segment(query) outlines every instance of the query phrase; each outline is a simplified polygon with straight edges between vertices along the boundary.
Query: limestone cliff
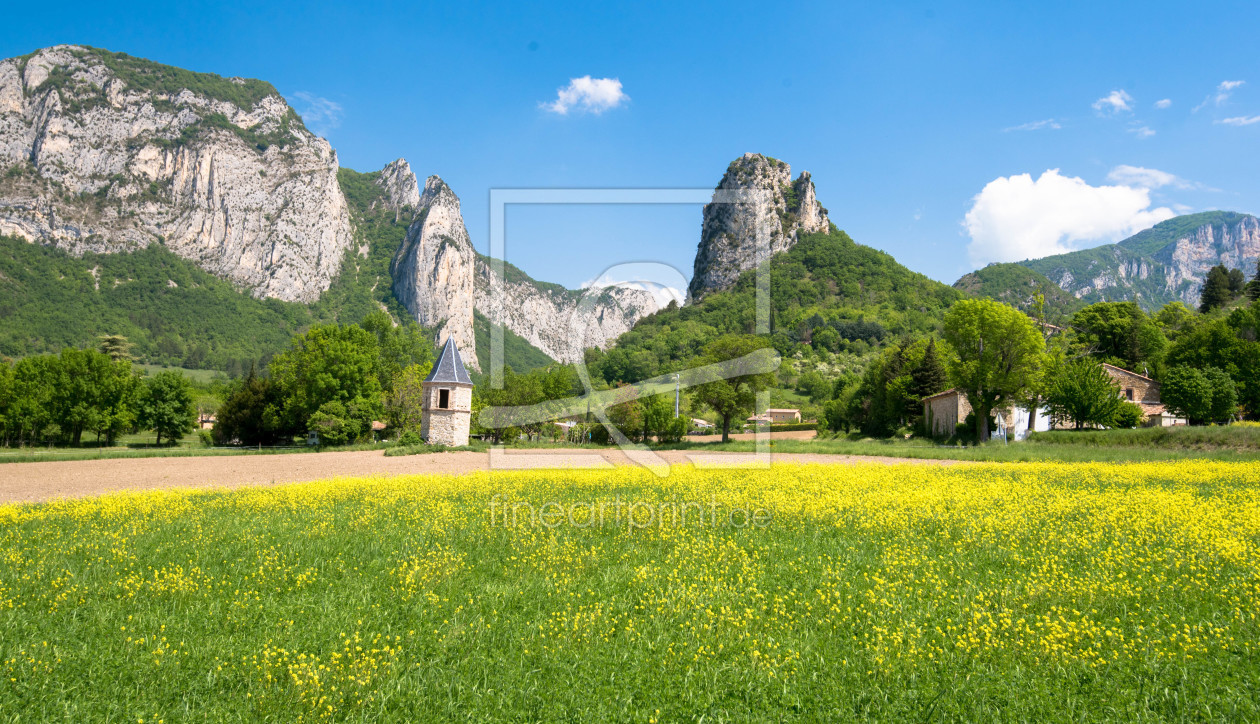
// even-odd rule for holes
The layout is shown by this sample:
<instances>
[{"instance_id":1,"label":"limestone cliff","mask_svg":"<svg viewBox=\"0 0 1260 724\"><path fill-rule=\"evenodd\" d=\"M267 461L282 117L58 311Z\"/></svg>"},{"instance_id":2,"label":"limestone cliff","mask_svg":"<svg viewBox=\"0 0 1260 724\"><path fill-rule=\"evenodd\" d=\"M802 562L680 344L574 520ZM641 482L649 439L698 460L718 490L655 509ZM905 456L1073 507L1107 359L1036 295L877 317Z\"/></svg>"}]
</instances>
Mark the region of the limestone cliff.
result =
<instances>
[{"instance_id":1,"label":"limestone cliff","mask_svg":"<svg viewBox=\"0 0 1260 724\"><path fill-rule=\"evenodd\" d=\"M759 154L748 153L731 163L717 188L718 192L750 190L767 192L763 200L755 203L710 203L704 207L702 231L689 290L691 300L698 300L707 292L725 289L734 283L742 272L752 268L772 255L795 246L799 232L821 232L830 228L827 212L816 199L814 186L808 172L804 172L793 182L788 163ZM758 239L764 240L764 246L759 246Z\"/></svg>"},{"instance_id":2,"label":"limestone cliff","mask_svg":"<svg viewBox=\"0 0 1260 724\"><path fill-rule=\"evenodd\" d=\"M269 83L189 72L115 53L77 46L58 46L0 62L0 232L63 248L71 253L120 251L158 243L258 296L305 302L315 301L336 276L351 240L350 221L337 178L338 158L326 141L311 134Z\"/></svg>"},{"instance_id":3,"label":"limestone cliff","mask_svg":"<svg viewBox=\"0 0 1260 724\"><path fill-rule=\"evenodd\" d=\"M421 325L438 329L439 342L452 336L469 366L477 369L473 321L474 295L475 253L462 219L459 199L438 176L429 176L417 203L417 214L391 264L394 295Z\"/></svg>"},{"instance_id":4,"label":"limestone cliff","mask_svg":"<svg viewBox=\"0 0 1260 724\"><path fill-rule=\"evenodd\" d=\"M1024 266L1040 273L1084 302L1133 300L1150 311L1172 301L1180 301L1191 307L1197 306L1203 282L1209 269L1218 264L1252 273L1260 256L1260 220L1253 216L1231 212L1214 211L1178 217L1166 221L1121 242L1071 253L1021 262Z\"/></svg>"},{"instance_id":5,"label":"limestone cliff","mask_svg":"<svg viewBox=\"0 0 1260 724\"><path fill-rule=\"evenodd\" d=\"M656 301L649 292L619 287L591 291L588 313L578 313L584 292L536 281L509 264L505 264L503 277L493 273L491 260L475 253L462 220L459 199L438 176L429 177L416 205L418 211L392 264L395 295L422 325L438 328L440 340L452 335L468 365L478 368L473 322L474 308L495 324L501 324L553 358L565 362L581 361L585 347L604 347L643 316L657 310Z\"/></svg>"},{"instance_id":6,"label":"limestone cliff","mask_svg":"<svg viewBox=\"0 0 1260 724\"><path fill-rule=\"evenodd\" d=\"M384 189L386 194L386 206L395 213L396 220L419 209L421 201L417 178L406 159L400 158L388 164L381 170L376 183Z\"/></svg>"},{"instance_id":7,"label":"limestone cliff","mask_svg":"<svg viewBox=\"0 0 1260 724\"><path fill-rule=\"evenodd\" d=\"M584 349L591 347L605 348L620 335L630 330L639 319L658 310L655 296L646 291L619 286L577 291L535 281L506 263L503 276L493 273L491 259L479 256L476 275L477 309L493 323L503 325L554 359L568 364L582 361Z\"/></svg>"}]
</instances>

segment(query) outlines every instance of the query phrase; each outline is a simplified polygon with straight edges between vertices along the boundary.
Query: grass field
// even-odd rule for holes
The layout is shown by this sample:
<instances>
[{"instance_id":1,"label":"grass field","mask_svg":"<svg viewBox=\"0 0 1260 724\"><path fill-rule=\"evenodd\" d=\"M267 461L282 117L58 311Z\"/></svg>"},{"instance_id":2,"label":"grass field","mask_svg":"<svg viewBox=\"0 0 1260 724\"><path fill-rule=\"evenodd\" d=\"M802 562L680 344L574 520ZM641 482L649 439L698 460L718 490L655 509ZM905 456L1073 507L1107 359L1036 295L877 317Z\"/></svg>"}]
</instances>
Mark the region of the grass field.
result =
<instances>
[{"instance_id":1,"label":"grass field","mask_svg":"<svg viewBox=\"0 0 1260 724\"><path fill-rule=\"evenodd\" d=\"M944 445L920 438L856 439L845 436L821 437L811 440L776 440L771 443L773 451L789 453L809 453L897 457L915 459L944 459L991 462L1133 462L1182 460L1188 458L1229 462L1260 461L1260 427L1230 426L1226 427L1183 427L1179 428L1038 433L1028 440L1008 443L993 441L979 445ZM700 443L685 441L668 447L678 449L700 449L715 451L749 452L755 449L752 441Z\"/></svg>"},{"instance_id":2,"label":"grass field","mask_svg":"<svg viewBox=\"0 0 1260 724\"><path fill-rule=\"evenodd\" d=\"M412 721L596 720L645 721L706 720L1256 720L1260 708L1260 469L1256 465L1196 462L1129 465L787 466L768 471L685 471L661 480L635 469L344 480L229 492L154 492L0 509L0 719L126 721L289 720Z\"/></svg>"}]
</instances>

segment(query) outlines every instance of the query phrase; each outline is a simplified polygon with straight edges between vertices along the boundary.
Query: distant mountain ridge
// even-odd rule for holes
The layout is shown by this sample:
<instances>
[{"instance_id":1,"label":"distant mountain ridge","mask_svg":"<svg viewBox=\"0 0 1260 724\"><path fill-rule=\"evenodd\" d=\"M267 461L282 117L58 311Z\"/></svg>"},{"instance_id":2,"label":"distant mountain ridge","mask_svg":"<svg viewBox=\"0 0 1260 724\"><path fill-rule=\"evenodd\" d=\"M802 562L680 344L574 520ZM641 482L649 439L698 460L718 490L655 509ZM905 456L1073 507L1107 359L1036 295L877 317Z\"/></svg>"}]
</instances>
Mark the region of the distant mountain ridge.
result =
<instances>
[{"instance_id":1,"label":"distant mountain ridge","mask_svg":"<svg viewBox=\"0 0 1260 724\"><path fill-rule=\"evenodd\" d=\"M990 265L965 275L954 283L953 287L971 296L992 298L1030 313L1034 312L1039 300L1043 307L1042 313L1047 321L1058 323L1085 304L1040 273L1019 264L1000 263Z\"/></svg>"},{"instance_id":2,"label":"distant mountain ridge","mask_svg":"<svg viewBox=\"0 0 1260 724\"><path fill-rule=\"evenodd\" d=\"M1251 273L1260 257L1260 220L1248 214L1225 211L1210 211L1172 218L1118 243L1017 263L1042 275L1083 302L1114 301L1134 301L1149 311L1173 301L1180 301L1190 306L1197 306L1204 278L1211 267L1221 264Z\"/></svg>"}]
</instances>

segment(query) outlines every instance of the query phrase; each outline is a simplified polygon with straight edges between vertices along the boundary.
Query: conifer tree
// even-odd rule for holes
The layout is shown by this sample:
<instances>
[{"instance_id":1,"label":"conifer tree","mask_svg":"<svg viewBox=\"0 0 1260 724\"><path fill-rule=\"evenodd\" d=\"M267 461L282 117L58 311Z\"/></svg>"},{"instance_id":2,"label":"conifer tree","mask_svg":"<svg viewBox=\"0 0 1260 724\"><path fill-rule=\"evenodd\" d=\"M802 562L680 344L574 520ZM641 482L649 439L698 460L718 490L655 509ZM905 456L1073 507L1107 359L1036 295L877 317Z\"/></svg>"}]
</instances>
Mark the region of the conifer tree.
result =
<instances>
[{"instance_id":1,"label":"conifer tree","mask_svg":"<svg viewBox=\"0 0 1260 724\"><path fill-rule=\"evenodd\" d=\"M1211 268L1205 280L1201 293L1200 312L1205 313L1224 306L1234 299L1230 289L1229 273L1225 265L1218 265Z\"/></svg>"},{"instance_id":2,"label":"conifer tree","mask_svg":"<svg viewBox=\"0 0 1260 724\"><path fill-rule=\"evenodd\" d=\"M922 359L912 372L914 394L920 399L930 396L945 390L948 386L948 375L937 353L935 339L930 338Z\"/></svg>"}]
</instances>

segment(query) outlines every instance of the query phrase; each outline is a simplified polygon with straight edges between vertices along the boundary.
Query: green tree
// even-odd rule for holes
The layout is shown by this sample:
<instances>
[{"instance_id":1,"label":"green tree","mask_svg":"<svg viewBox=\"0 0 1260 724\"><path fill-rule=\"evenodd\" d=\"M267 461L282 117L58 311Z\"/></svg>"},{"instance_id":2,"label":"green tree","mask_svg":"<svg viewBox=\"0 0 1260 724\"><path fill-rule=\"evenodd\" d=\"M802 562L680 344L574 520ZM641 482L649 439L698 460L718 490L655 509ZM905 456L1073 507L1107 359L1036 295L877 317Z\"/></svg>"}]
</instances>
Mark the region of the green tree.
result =
<instances>
[{"instance_id":1,"label":"green tree","mask_svg":"<svg viewBox=\"0 0 1260 724\"><path fill-rule=\"evenodd\" d=\"M1228 272L1228 287L1233 297L1235 297L1243 293L1245 289L1247 281L1242 270L1237 268L1231 268Z\"/></svg>"},{"instance_id":2,"label":"green tree","mask_svg":"<svg viewBox=\"0 0 1260 724\"><path fill-rule=\"evenodd\" d=\"M1225 372L1236 383L1238 398L1248 419L1260 419L1260 341L1260 303L1253 303L1249 307L1232 310L1226 317L1216 317L1204 320L1179 338L1169 351L1167 362L1169 366L1191 367L1201 371L1213 366Z\"/></svg>"},{"instance_id":3,"label":"green tree","mask_svg":"<svg viewBox=\"0 0 1260 724\"><path fill-rule=\"evenodd\" d=\"M1217 265L1210 269L1205 279L1201 292L1199 312L1206 313L1224 306L1234 299L1235 295L1232 291L1228 269L1223 265Z\"/></svg>"},{"instance_id":4,"label":"green tree","mask_svg":"<svg viewBox=\"0 0 1260 724\"><path fill-rule=\"evenodd\" d=\"M1040 382L1045 354L1044 341L1036 326L1030 318L1010 306L989 300L961 300L952 306L944 317L944 339L950 347L950 357L947 365L953 385L963 392L976 413L978 439L983 442L989 437L988 420L993 411L1006 403L1029 397Z\"/></svg>"},{"instance_id":5,"label":"green tree","mask_svg":"<svg viewBox=\"0 0 1260 724\"><path fill-rule=\"evenodd\" d=\"M1260 261L1258 261L1256 275L1247 285L1245 289L1246 294L1250 300L1254 302L1260 299Z\"/></svg>"},{"instance_id":6,"label":"green tree","mask_svg":"<svg viewBox=\"0 0 1260 724\"><path fill-rule=\"evenodd\" d=\"M1074 349L1079 353L1088 353L1100 361L1139 372L1147 368L1157 369L1162 362L1168 343L1161 328L1134 302L1101 302L1084 307L1072 316L1071 325L1074 332Z\"/></svg>"},{"instance_id":7,"label":"green tree","mask_svg":"<svg viewBox=\"0 0 1260 724\"><path fill-rule=\"evenodd\" d=\"M802 374L795 385L797 391L807 396L811 402L817 403L828 399L832 393L832 385L822 374L815 370L811 370Z\"/></svg>"},{"instance_id":8,"label":"green tree","mask_svg":"<svg viewBox=\"0 0 1260 724\"><path fill-rule=\"evenodd\" d=\"M272 378L282 391L283 407L287 429L300 431L305 428L311 416L326 403L335 401L344 404L348 414L362 425L368 425L379 414L382 404L381 364L378 336L356 325L321 325L294 339L288 350L273 359L269 367ZM359 429L355 437L367 431Z\"/></svg>"},{"instance_id":9,"label":"green tree","mask_svg":"<svg viewBox=\"0 0 1260 724\"><path fill-rule=\"evenodd\" d=\"M107 445L113 445L118 436L134 426L137 417L141 382L130 361L119 359L109 364L98 379L94 397L95 409L86 429L96 434L98 445L103 435Z\"/></svg>"},{"instance_id":10,"label":"green tree","mask_svg":"<svg viewBox=\"0 0 1260 724\"><path fill-rule=\"evenodd\" d=\"M774 372L749 374L706 383L695 387L695 399L711 408L722 419L722 442L728 442L731 420L737 416L751 411L756 402L756 394L774 384ZM752 353L767 346L755 337L740 335L724 335L710 343L706 348L700 363L711 364L726 362Z\"/></svg>"},{"instance_id":11,"label":"green tree","mask_svg":"<svg viewBox=\"0 0 1260 724\"><path fill-rule=\"evenodd\" d=\"M911 373L913 383L912 392L917 401L943 391L948 388L948 374L937 352L935 338L930 338L920 361L916 364Z\"/></svg>"},{"instance_id":12,"label":"green tree","mask_svg":"<svg viewBox=\"0 0 1260 724\"><path fill-rule=\"evenodd\" d=\"M411 364L401 370L392 381L386 394L386 415L390 426L403 433L410 431L418 433L421 428L424 393L423 382L429 371L429 365Z\"/></svg>"},{"instance_id":13,"label":"green tree","mask_svg":"<svg viewBox=\"0 0 1260 724\"><path fill-rule=\"evenodd\" d=\"M1202 370L1186 366L1179 366L1169 370L1161 386L1161 398L1165 405L1194 424L1226 421L1236 413L1237 399L1237 387L1231 378L1223 371L1214 367L1208 367Z\"/></svg>"},{"instance_id":14,"label":"green tree","mask_svg":"<svg viewBox=\"0 0 1260 724\"><path fill-rule=\"evenodd\" d=\"M404 369L413 364L422 369L422 378L428 374L435 356L435 350L422 329L416 324L411 322L401 325L395 325L391 317L383 311L377 310L367 315L358 325L376 337L378 353L378 377L382 388L387 390Z\"/></svg>"},{"instance_id":15,"label":"green tree","mask_svg":"<svg viewBox=\"0 0 1260 724\"><path fill-rule=\"evenodd\" d=\"M282 410L283 399L280 389L270 379L257 374L255 367L251 365L247 375L237 380L229 389L217 412L213 435L218 444L273 445L292 439L296 431L285 427L285 420Z\"/></svg>"},{"instance_id":16,"label":"green tree","mask_svg":"<svg viewBox=\"0 0 1260 724\"><path fill-rule=\"evenodd\" d=\"M1167 339L1175 342L1182 334L1192 331L1197 323L1198 319L1194 311L1185 306L1183 302L1177 301L1165 305L1155 315L1153 320L1160 328Z\"/></svg>"},{"instance_id":17,"label":"green tree","mask_svg":"<svg viewBox=\"0 0 1260 724\"><path fill-rule=\"evenodd\" d=\"M661 394L641 397L638 401L643 419L643 432L642 439L645 444L649 442L651 436L664 437L669 430L670 423L674 419L673 410L673 396Z\"/></svg>"},{"instance_id":18,"label":"green tree","mask_svg":"<svg viewBox=\"0 0 1260 724\"><path fill-rule=\"evenodd\" d=\"M1044 397L1046 404L1052 415L1059 422L1071 421L1078 430L1088 425L1113 426L1120 411L1122 402L1119 387L1111 376L1107 374L1100 363L1087 358L1082 358L1060 365L1050 373Z\"/></svg>"},{"instance_id":19,"label":"green tree","mask_svg":"<svg viewBox=\"0 0 1260 724\"><path fill-rule=\"evenodd\" d=\"M9 411L13 404L14 392L14 371L9 359L0 358L0 444L6 447L9 445L12 432L9 416Z\"/></svg>"},{"instance_id":20,"label":"green tree","mask_svg":"<svg viewBox=\"0 0 1260 724\"><path fill-rule=\"evenodd\" d=\"M115 362L122 361L130 362L134 359L131 353L132 345L126 336L118 335L104 335L99 338L99 351L108 356Z\"/></svg>"},{"instance_id":21,"label":"green tree","mask_svg":"<svg viewBox=\"0 0 1260 724\"><path fill-rule=\"evenodd\" d=\"M195 427L197 417L192 386L186 377L176 371L163 371L145 380L139 402L139 421L141 426L156 431L156 444L160 445L164 436L170 442L176 442Z\"/></svg>"},{"instance_id":22,"label":"green tree","mask_svg":"<svg viewBox=\"0 0 1260 724\"><path fill-rule=\"evenodd\" d=\"M14 365L11 398L8 410L6 428L16 439L19 445L32 444L44 439L54 423L52 412L53 407L52 396L55 385L59 377L59 358L51 355L40 355L21 359Z\"/></svg>"},{"instance_id":23,"label":"green tree","mask_svg":"<svg viewBox=\"0 0 1260 724\"><path fill-rule=\"evenodd\" d=\"M323 404L308 420L308 429L318 434L320 445L342 445L354 438L359 429L359 425L351 418L351 414L346 405L338 401L330 401Z\"/></svg>"},{"instance_id":24,"label":"green tree","mask_svg":"<svg viewBox=\"0 0 1260 724\"><path fill-rule=\"evenodd\" d=\"M1221 423L1227 422L1237 414L1237 386L1228 374L1219 368L1209 367L1202 371L1212 388L1211 404L1209 408L1209 418L1212 422Z\"/></svg>"},{"instance_id":25,"label":"green tree","mask_svg":"<svg viewBox=\"0 0 1260 724\"><path fill-rule=\"evenodd\" d=\"M1161 385L1161 398L1166 407L1189 420L1191 424L1201 424L1211 416L1213 392L1212 384L1200 370L1189 367L1178 366L1167 370Z\"/></svg>"}]
</instances>

